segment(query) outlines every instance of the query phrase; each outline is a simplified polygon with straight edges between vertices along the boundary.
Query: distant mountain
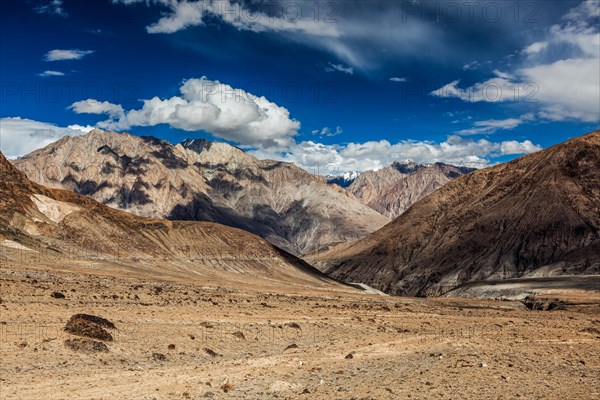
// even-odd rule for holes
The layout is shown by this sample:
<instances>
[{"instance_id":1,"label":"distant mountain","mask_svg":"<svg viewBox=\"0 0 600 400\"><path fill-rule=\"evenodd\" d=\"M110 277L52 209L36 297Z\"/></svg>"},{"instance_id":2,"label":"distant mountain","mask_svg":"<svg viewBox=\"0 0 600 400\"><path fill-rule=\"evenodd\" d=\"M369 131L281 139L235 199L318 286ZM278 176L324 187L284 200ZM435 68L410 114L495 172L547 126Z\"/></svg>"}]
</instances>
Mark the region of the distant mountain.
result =
<instances>
[{"instance_id":1,"label":"distant mountain","mask_svg":"<svg viewBox=\"0 0 600 400\"><path fill-rule=\"evenodd\" d=\"M350 282L361 282L392 294L425 296L442 294L463 283L491 279L572 274L600 274L600 130L550 148L495 167L479 170L457 178L415 204L393 222L363 239L353 243L339 246L323 256L328 262L326 270L331 276Z\"/></svg>"},{"instance_id":2,"label":"distant mountain","mask_svg":"<svg viewBox=\"0 0 600 400\"><path fill-rule=\"evenodd\" d=\"M339 186L343 188L346 188L351 185L360 174L360 172L352 171L354 172L347 172L342 175L336 176L325 176L327 184L334 184Z\"/></svg>"},{"instance_id":3,"label":"distant mountain","mask_svg":"<svg viewBox=\"0 0 600 400\"><path fill-rule=\"evenodd\" d=\"M396 162L385 168L375 171L367 171L357 176L346 188L364 204L372 208L387 217L393 219L400 215L413 204L441 187L456 177L472 172L474 168L460 167L440 163L421 165L408 160L404 162Z\"/></svg>"},{"instance_id":4,"label":"distant mountain","mask_svg":"<svg viewBox=\"0 0 600 400\"><path fill-rule=\"evenodd\" d=\"M15 161L14 165L34 181L47 186L66 189L89 196L102 203L140 216L178 220L212 221L252 232L287 250L297 254L305 253L337 243L359 239L389 222L387 218L361 203L342 189L325 183L323 178L313 175L292 164L268 160L260 160L231 145L200 140L187 140L175 146L167 142L151 137L140 137L107 131L95 130L83 136L67 137Z\"/></svg>"},{"instance_id":5,"label":"distant mountain","mask_svg":"<svg viewBox=\"0 0 600 400\"><path fill-rule=\"evenodd\" d=\"M290 285L338 285L304 262L256 236L244 231L209 222L166 221L140 217L105 206L88 197L64 190L47 188L32 182L0 153L0 248L4 262L21 262L25 254L32 259L49 260L63 260L96 269L118 265L119 270L139 271L161 277L224 277L237 280L260 279L264 282L278 281ZM15 249L21 252L14 260L9 250Z\"/></svg>"}]
</instances>

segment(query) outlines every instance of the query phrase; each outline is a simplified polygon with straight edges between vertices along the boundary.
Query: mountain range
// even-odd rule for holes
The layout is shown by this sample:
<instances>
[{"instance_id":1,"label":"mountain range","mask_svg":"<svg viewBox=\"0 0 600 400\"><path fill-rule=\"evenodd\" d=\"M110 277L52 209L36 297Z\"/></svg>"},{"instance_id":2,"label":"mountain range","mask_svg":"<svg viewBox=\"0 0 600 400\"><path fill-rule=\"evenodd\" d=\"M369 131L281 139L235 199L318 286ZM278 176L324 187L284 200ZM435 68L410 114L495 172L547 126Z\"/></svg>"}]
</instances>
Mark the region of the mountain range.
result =
<instances>
[{"instance_id":1,"label":"mountain range","mask_svg":"<svg viewBox=\"0 0 600 400\"><path fill-rule=\"evenodd\" d=\"M174 145L152 137L141 137L94 129L86 135L65 138L14 161L14 166L38 184L36 191L21 202L61 216L73 206L55 205L56 196L74 203L64 190L58 195L40 185L67 190L88 196L115 209L166 224L182 224L168 221L209 221L241 229L260 236L288 252L306 255L321 249L316 262L320 269L333 278L351 283L364 283L387 293L416 296L441 295L463 284L476 281L569 274L597 274L600 269L600 134L596 132L494 167L478 170L439 163L420 165L410 162L397 162L384 169L349 176L350 184L345 188L331 182L331 178L311 174L293 164L270 160L259 160L235 146L198 139ZM3 230L29 227L31 223L12 219ZM94 238L101 235L88 213L87 221ZM92 240L72 225L76 237ZM143 248L143 240L140 236L137 246Z\"/></svg>"},{"instance_id":2,"label":"mountain range","mask_svg":"<svg viewBox=\"0 0 600 400\"><path fill-rule=\"evenodd\" d=\"M467 282L513 278L600 273L600 130L509 162L461 176L416 203L391 223L359 241L341 245L324 254L323 270L332 277L350 282L361 282L388 293L413 296L437 296Z\"/></svg>"},{"instance_id":3,"label":"mountain range","mask_svg":"<svg viewBox=\"0 0 600 400\"><path fill-rule=\"evenodd\" d=\"M399 161L384 169L348 176L352 182L345 189L331 182L331 178L313 175L290 163L258 159L234 146L197 139L174 145L160 139L96 130L85 135L64 138L13 162L33 183L4 160L6 194L11 192L10 175L24 186L13 193L28 193L17 201L20 217L9 217L2 232L15 233L17 244L32 240L33 233L45 232L52 224L40 228L37 220L62 224L58 238L80 238L85 243L106 241L106 247L122 242L132 247L131 254L142 256L150 244L152 254L167 255L172 247L198 245L193 240L208 243L206 230L227 236L233 231L237 240L255 243L258 238L220 224L251 232L272 242L271 252L302 254L332 278L350 283L362 283L387 293L414 296L438 296L470 282L530 277L600 273L600 133L595 132L498 166L477 170L439 163L424 165ZM157 231L176 231L179 239L155 248ZM153 220L140 234L137 218ZM210 225L170 221L209 221L219 223ZM218 252L223 239L216 239L213 250ZM97 222L90 210L102 210ZM83 194L111 207L101 207ZM306 256L319 249L318 258ZM88 211L78 214L83 204Z\"/></svg>"},{"instance_id":4,"label":"mountain range","mask_svg":"<svg viewBox=\"0 0 600 400\"><path fill-rule=\"evenodd\" d=\"M475 170L467 167L459 167L442 163L429 164L425 165L417 164L411 161L395 162L391 165L383 169L367 171L359 175L347 186L347 190L357 197L363 204L367 205L381 214L391 219L396 218L412 205L441 187L451 180Z\"/></svg>"},{"instance_id":5,"label":"mountain range","mask_svg":"<svg viewBox=\"0 0 600 400\"><path fill-rule=\"evenodd\" d=\"M141 216L174 220L212 221L252 232L295 254L307 253L329 245L358 239L388 223L389 219L363 204L343 189L326 183L324 178L309 173L293 164L270 160L260 160L231 145L200 140L188 140L176 145L151 137L140 137L108 131L94 130L85 135L64 138L15 161L14 165L37 183L51 187L65 189L89 196L102 203Z\"/></svg>"},{"instance_id":6,"label":"mountain range","mask_svg":"<svg viewBox=\"0 0 600 400\"><path fill-rule=\"evenodd\" d=\"M54 260L60 265L79 263L92 270L99 264L103 272L126 269L138 274L187 279L191 276L208 280L216 276L226 280L249 281L254 279L288 285L324 286L333 288L340 286L303 261L260 238L245 231L209 222L168 221L141 217L108 207L88 197L65 190L48 188L32 182L0 153L0 247L3 262L22 262L27 259Z\"/></svg>"}]
</instances>

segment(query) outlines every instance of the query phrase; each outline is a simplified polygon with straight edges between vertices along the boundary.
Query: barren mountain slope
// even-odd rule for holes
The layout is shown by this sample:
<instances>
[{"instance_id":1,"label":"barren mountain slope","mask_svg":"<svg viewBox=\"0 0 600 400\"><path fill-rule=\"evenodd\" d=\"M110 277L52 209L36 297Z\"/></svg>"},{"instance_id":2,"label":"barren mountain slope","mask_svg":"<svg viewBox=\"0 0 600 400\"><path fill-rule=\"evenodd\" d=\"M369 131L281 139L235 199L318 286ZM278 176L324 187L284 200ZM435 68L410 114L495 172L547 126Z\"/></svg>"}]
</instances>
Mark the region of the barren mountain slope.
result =
<instances>
[{"instance_id":1,"label":"barren mountain slope","mask_svg":"<svg viewBox=\"0 0 600 400\"><path fill-rule=\"evenodd\" d=\"M473 171L475 169L464 167L458 167L441 163L437 163L430 165L420 165L413 163L402 163L396 162L391 165L378 171L368 171L358 176L348 188L360 201L389 218L395 218L401 214L413 204L441 187L453 179L460 176Z\"/></svg>"},{"instance_id":2,"label":"barren mountain slope","mask_svg":"<svg viewBox=\"0 0 600 400\"><path fill-rule=\"evenodd\" d=\"M386 218L362 204L341 188L326 184L322 178L309 173L293 164L269 160L259 160L236 148L224 143L213 143L200 140L184 141L180 146L188 149L189 158L207 179L213 189L227 201L229 205L243 215L272 227L275 232L290 241L300 253L305 253L335 243L350 241L362 237L389 222Z\"/></svg>"},{"instance_id":3,"label":"barren mountain slope","mask_svg":"<svg viewBox=\"0 0 600 400\"><path fill-rule=\"evenodd\" d=\"M492 168L477 171L457 179L415 204L393 222L365 238L349 245L341 245L324 256L330 261L326 271L334 277L351 282L362 282L390 293L410 295L438 295L466 282L487 279L501 279L526 276L547 276L563 274L588 274L600 272L600 132L594 132L553 147Z\"/></svg>"},{"instance_id":4,"label":"barren mountain slope","mask_svg":"<svg viewBox=\"0 0 600 400\"><path fill-rule=\"evenodd\" d=\"M18 171L0 153L0 246L5 248L2 255L10 260L8 248L21 250L16 256L21 259L25 256L43 259L69 260L78 259L120 264L142 271L152 270L154 274L193 277L209 276L219 271L235 276L281 281L289 285L337 285L307 264L277 248L264 240L244 231L208 222L172 222L139 217L108 207L89 198L65 190L49 189L29 181L24 174Z\"/></svg>"},{"instance_id":5,"label":"barren mountain slope","mask_svg":"<svg viewBox=\"0 0 600 400\"><path fill-rule=\"evenodd\" d=\"M342 190L325 184L322 179L290 164L258 159L226 143L213 143L202 140L186 141L176 146L154 138L96 130L86 135L78 137L68 137L15 161L15 166L27 174L34 181L52 187L67 189L90 196L103 203L142 216L180 220L212 221L243 229L259 235L277 245L295 253L305 253L330 244L359 239L390 221Z\"/></svg>"}]
</instances>

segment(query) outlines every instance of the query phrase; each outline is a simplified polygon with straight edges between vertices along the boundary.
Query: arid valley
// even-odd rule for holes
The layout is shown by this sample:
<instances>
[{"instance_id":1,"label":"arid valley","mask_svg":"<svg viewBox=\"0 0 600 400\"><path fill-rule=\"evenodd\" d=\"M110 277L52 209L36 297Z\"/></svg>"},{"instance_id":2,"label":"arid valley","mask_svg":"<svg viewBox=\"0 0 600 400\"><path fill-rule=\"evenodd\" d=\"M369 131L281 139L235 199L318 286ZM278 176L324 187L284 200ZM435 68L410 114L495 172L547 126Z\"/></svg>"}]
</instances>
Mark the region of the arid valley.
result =
<instances>
[{"instance_id":1,"label":"arid valley","mask_svg":"<svg viewBox=\"0 0 600 400\"><path fill-rule=\"evenodd\" d=\"M0 2L0 400L600 400L600 0L455 1L431 0L11 0Z\"/></svg>"},{"instance_id":2,"label":"arid valley","mask_svg":"<svg viewBox=\"0 0 600 400\"><path fill-rule=\"evenodd\" d=\"M546 295L552 302L559 298L562 306L552 311L530 310L520 301L492 301L457 298L413 299L364 294L340 285L324 284L320 287L300 286L291 288L280 283L255 281L232 284L224 276L203 280L161 279L150 272L141 279L138 267L111 266L112 271L89 273L99 264L47 264L43 261L27 266L12 263L2 268L2 343L2 399L316 399L594 399L600 392L600 293L584 294L576 290L551 291ZM62 330L70 317L79 312L105 317L115 324L107 352L81 353L65 347L64 341L78 337ZM52 298L54 292L64 293L65 298Z\"/></svg>"}]
</instances>

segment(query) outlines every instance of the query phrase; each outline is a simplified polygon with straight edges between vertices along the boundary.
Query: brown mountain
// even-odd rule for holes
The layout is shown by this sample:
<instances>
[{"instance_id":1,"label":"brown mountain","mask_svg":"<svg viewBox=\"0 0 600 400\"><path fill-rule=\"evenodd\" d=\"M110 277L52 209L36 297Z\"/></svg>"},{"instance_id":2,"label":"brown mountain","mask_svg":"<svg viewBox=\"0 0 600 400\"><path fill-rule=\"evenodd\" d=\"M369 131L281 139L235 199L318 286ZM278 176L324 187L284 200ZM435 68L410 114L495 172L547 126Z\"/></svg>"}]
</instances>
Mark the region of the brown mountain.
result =
<instances>
[{"instance_id":1,"label":"brown mountain","mask_svg":"<svg viewBox=\"0 0 600 400\"><path fill-rule=\"evenodd\" d=\"M597 131L550 148L495 167L476 171L453 180L437 191L415 204L393 222L363 239L348 245L342 245L325 255L330 264L325 270L332 276L346 281L362 282L389 293L408 295L439 295L465 282L491 279L568 274L595 274L600 272L600 132Z\"/></svg>"},{"instance_id":2,"label":"brown mountain","mask_svg":"<svg viewBox=\"0 0 600 400\"><path fill-rule=\"evenodd\" d=\"M209 222L166 221L140 217L108 207L88 197L64 190L47 188L32 182L0 153L0 248L3 261L10 258L7 249L18 250L17 261L23 261L23 257L46 260L56 259L59 266L85 260L87 267L109 269L113 266L163 277L182 277L209 278L217 275L222 278L244 280L260 279L270 282L283 282L287 285L339 286L303 261L289 254L260 238L245 231Z\"/></svg>"},{"instance_id":3,"label":"brown mountain","mask_svg":"<svg viewBox=\"0 0 600 400\"><path fill-rule=\"evenodd\" d=\"M212 221L252 232L287 250L298 254L305 253L331 244L359 239L381 227L389 220L363 204L342 189L326 184L322 178L311 174L292 164L268 160L260 160L231 145L200 140L189 140L175 146L167 142L150 137L139 137L107 131L95 130L86 135L65 138L15 161L14 165L35 182L51 187L66 189L89 196L102 203L140 216L178 220Z\"/></svg>"},{"instance_id":4,"label":"brown mountain","mask_svg":"<svg viewBox=\"0 0 600 400\"><path fill-rule=\"evenodd\" d=\"M442 163L437 163L429 165L422 165L411 162L396 162L387 167L376 171L368 171L358 176L347 189L359 199L363 204L367 205L386 217L394 219L405 211L413 204L440 188L451 180L475 170L473 168L459 167Z\"/></svg>"}]
</instances>

